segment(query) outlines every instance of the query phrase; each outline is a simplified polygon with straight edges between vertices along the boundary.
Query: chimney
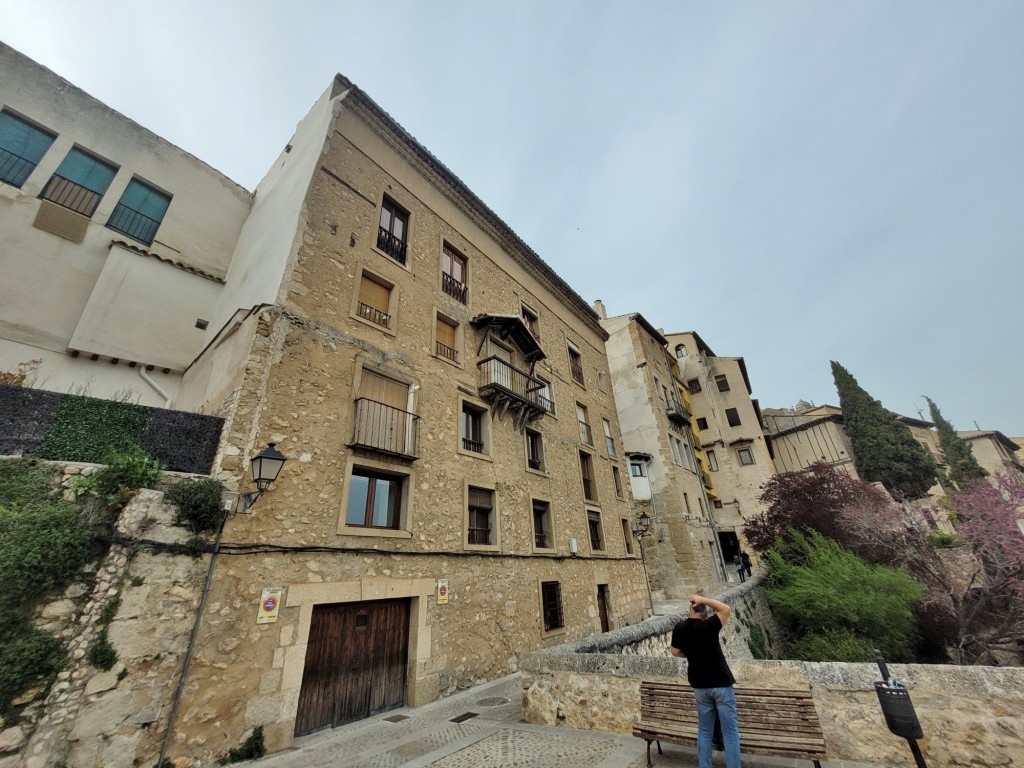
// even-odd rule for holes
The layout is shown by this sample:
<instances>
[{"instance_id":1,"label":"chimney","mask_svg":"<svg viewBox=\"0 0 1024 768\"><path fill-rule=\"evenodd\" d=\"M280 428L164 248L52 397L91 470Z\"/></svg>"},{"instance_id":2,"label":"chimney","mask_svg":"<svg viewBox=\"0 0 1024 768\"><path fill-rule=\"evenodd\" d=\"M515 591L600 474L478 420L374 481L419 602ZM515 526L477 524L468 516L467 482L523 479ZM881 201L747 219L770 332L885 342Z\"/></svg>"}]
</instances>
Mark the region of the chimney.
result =
<instances>
[{"instance_id":1,"label":"chimney","mask_svg":"<svg viewBox=\"0 0 1024 768\"><path fill-rule=\"evenodd\" d=\"M607 313L605 307L603 303L600 299L594 300L593 309L602 321L607 319Z\"/></svg>"}]
</instances>

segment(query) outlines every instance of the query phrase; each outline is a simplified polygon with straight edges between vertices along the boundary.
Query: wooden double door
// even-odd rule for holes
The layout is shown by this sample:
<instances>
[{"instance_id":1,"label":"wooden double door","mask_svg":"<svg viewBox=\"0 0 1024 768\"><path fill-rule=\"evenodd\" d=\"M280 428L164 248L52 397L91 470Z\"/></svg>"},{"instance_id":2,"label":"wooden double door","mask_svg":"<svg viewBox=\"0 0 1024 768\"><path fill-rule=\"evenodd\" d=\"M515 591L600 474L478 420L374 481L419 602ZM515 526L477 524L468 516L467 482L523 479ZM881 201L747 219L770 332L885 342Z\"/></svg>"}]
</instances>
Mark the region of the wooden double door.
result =
<instances>
[{"instance_id":1,"label":"wooden double door","mask_svg":"<svg viewBox=\"0 0 1024 768\"><path fill-rule=\"evenodd\" d=\"M404 705L407 673L409 621L409 599L314 606L295 727L296 736L365 718Z\"/></svg>"}]
</instances>

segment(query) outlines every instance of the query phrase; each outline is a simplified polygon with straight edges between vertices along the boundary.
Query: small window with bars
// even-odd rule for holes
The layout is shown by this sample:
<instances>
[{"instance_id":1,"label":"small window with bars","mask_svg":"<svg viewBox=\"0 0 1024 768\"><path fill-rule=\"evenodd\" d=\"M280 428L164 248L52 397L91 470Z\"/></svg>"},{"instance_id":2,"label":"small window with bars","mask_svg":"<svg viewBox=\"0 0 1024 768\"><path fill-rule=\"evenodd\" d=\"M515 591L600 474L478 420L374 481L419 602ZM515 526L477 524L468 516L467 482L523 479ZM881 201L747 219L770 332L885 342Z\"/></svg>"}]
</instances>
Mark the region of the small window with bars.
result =
<instances>
[{"instance_id":1,"label":"small window with bars","mask_svg":"<svg viewBox=\"0 0 1024 768\"><path fill-rule=\"evenodd\" d=\"M466 258L447 243L444 242L442 252L442 288L443 292L465 305L468 301L468 263Z\"/></svg>"},{"instance_id":2,"label":"small window with bars","mask_svg":"<svg viewBox=\"0 0 1024 768\"><path fill-rule=\"evenodd\" d=\"M171 201L171 197L149 186L137 179L132 178L107 222L107 227L148 245L152 243Z\"/></svg>"},{"instance_id":3,"label":"small window with bars","mask_svg":"<svg viewBox=\"0 0 1024 768\"><path fill-rule=\"evenodd\" d=\"M409 217L409 213L392 200L385 196L382 202L377 242L377 248L395 260L404 265L407 257L407 233Z\"/></svg>"},{"instance_id":4,"label":"small window with bars","mask_svg":"<svg viewBox=\"0 0 1024 768\"><path fill-rule=\"evenodd\" d=\"M545 471L544 455L542 435L537 431L527 428L525 434L527 457L528 467L533 470L541 472Z\"/></svg>"},{"instance_id":5,"label":"small window with bars","mask_svg":"<svg viewBox=\"0 0 1024 768\"><path fill-rule=\"evenodd\" d=\"M461 446L462 450L481 454L485 452L484 424L484 411L467 403L463 403L461 418Z\"/></svg>"},{"instance_id":6,"label":"small window with bars","mask_svg":"<svg viewBox=\"0 0 1024 768\"><path fill-rule=\"evenodd\" d=\"M578 348L570 343L567 347L571 377L574 381L582 386L585 386L584 374L583 370L581 353Z\"/></svg>"},{"instance_id":7,"label":"small window with bars","mask_svg":"<svg viewBox=\"0 0 1024 768\"><path fill-rule=\"evenodd\" d=\"M364 320L384 328L391 329L393 320L390 308L392 288L364 272L361 277L357 307L357 315Z\"/></svg>"},{"instance_id":8,"label":"small window with bars","mask_svg":"<svg viewBox=\"0 0 1024 768\"><path fill-rule=\"evenodd\" d=\"M605 551L600 513L590 509L587 514L589 537L592 551Z\"/></svg>"},{"instance_id":9,"label":"small window with bars","mask_svg":"<svg viewBox=\"0 0 1024 768\"><path fill-rule=\"evenodd\" d=\"M532 505L534 544L536 549L549 549L553 548L553 536L551 522L550 504L545 501L533 500Z\"/></svg>"},{"instance_id":10,"label":"small window with bars","mask_svg":"<svg viewBox=\"0 0 1024 768\"><path fill-rule=\"evenodd\" d=\"M560 582L555 581L541 582L542 618L545 632L553 631L564 627L564 623Z\"/></svg>"},{"instance_id":11,"label":"small window with bars","mask_svg":"<svg viewBox=\"0 0 1024 768\"><path fill-rule=\"evenodd\" d=\"M435 339L435 355L453 363L459 364L458 335L458 323L439 314L436 316Z\"/></svg>"},{"instance_id":12,"label":"small window with bars","mask_svg":"<svg viewBox=\"0 0 1024 768\"><path fill-rule=\"evenodd\" d=\"M16 187L21 187L55 140L55 136L35 126L10 112L3 110L0 114L0 180Z\"/></svg>"},{"instance_id":13,"label":"small window with bars","mask_svg":"<svg viewBox=\"0 0 1024 768\"><path fill-rule=\"evenodd\" d=\"M115 167L90 155L77 147L71 149L44 188L40 197L87 217L91 217L117 172Z\"/></svg>"},{"instance_id":14,"label":"small window with bars","mask_svg":"<svg viewBox=\"0 0 1024 768\"><path fill-rule=\"evenodd\" d=\"M688 391L692 394L696 394L702 391L701 383L698 378L694 378L687 381L686 384Z\"/></svg>"}]
</instances>

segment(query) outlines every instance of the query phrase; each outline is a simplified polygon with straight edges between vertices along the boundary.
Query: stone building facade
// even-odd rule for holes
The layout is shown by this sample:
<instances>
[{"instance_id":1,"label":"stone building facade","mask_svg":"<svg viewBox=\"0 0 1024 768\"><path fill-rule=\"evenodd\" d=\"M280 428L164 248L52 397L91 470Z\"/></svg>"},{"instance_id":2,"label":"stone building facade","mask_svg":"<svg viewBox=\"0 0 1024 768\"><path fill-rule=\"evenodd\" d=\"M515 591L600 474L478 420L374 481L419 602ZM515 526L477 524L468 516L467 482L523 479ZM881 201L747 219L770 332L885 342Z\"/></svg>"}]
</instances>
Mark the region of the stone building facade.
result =
<instances>
[{"instance_id":1,"label":"stone building facade","mask_svg":"<svg viewBox=\"0 0 1024 768\"><path fill-rule=\"evenodd\" d=\"M763 431L762 418L758 401L752 397L752 389L744 358L717 356L697 333L692 331L664 335L675 356L691 398L694 419L699 431L701 445L710 470L716 495L712 502L720 542L724 557L728 563L745 547L742 531L745 520L760 513L762 509L759 499L763 483L776 472Z\"/></svg>"},{"instance_id":2,"label":"stone building facade","mask_svg":"<svg viewBox=\"0 0 1024 768\"><path fill-rule=\"evenodd\" d=\"M696 591L712 590L726 575L715 533L713 491L703 450L694 434L688 392L683 388L676 360L667 350L667 340L640 314L634 313L601 320L610 337L606 344L614 393L635 497L653 518L651 535L643 539L652 589L668 598L682 598ZM603 317L603 304L595 307Z\"/></svg>"},{"instance_id":3,"label":"stone building facade","mask_svg":"<svg viewBox=\"0 0 1024 768\"><path fill-rule=\"evenodd\" d=\"M169 756L215 757L262 725L270 752L287 747L295 736L404 704L417 704L517 669L524 653L640 620L648 615L649 595L633 536L633 506L604 345L607 337L592 309L454 176L354 85L339 76L312 110L256 193L257 204L242 230L217 318L220 331L186 376L180 396L228 419L220 477L245 492L248 459L271 441L290 458L277 484L248 511L228 519ZM276 622L256 623L261 597L268 588L282 589Z\"/></svg>"}]
</instances>

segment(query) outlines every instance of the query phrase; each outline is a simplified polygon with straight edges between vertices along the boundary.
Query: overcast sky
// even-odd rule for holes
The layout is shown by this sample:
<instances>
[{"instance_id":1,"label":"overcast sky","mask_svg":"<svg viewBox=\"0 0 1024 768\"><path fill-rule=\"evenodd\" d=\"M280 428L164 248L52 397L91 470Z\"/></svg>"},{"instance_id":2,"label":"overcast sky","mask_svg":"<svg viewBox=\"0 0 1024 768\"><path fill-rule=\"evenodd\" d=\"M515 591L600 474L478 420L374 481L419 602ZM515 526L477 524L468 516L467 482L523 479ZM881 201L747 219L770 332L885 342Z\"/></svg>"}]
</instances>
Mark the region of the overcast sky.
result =
<instances>
[{"instance_id":1,"label":"overcast sky","mask_svg":"<svg viewBox=\"0 0 1024 768\"><path fill-rule=\"evenodd\" d=\"M0 0L0 39L252 190L335 73L347 75L453 171L587 300L603 299L610 315L638 311L667 332L696 329L719 356L744 356L762 407L791 407L798 399L837 404L828 360L839 360L885 407L914 416L930 395L959 430L979 427L1024 437L1021 291L1024 278L1024 2L862 1L601 2L597 0L287 2L92 2Z\"/></svg>"}]
</instances>

